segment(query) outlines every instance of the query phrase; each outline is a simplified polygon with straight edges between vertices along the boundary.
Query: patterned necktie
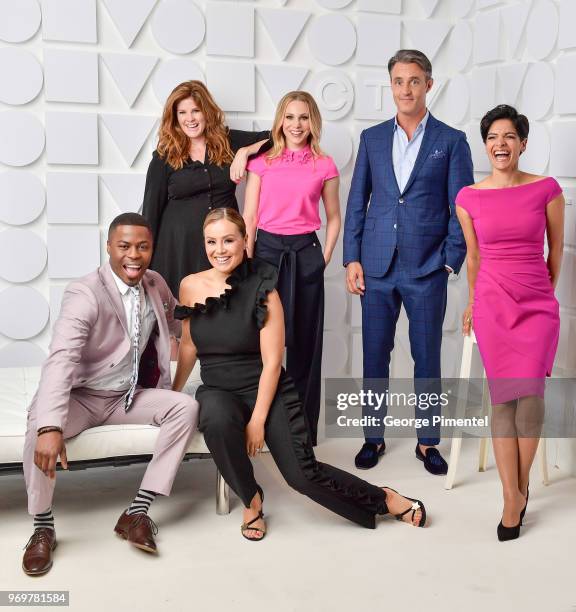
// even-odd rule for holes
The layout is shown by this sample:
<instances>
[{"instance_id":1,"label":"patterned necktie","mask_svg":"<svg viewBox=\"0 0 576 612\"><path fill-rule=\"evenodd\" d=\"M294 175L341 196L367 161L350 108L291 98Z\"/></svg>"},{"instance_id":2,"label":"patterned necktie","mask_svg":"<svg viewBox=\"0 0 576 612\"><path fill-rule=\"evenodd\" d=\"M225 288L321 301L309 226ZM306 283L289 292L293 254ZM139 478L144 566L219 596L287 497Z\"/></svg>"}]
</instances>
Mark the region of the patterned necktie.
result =
<instances>
[{"instance_id":1,"label":"patterned necktie","mask_svg":"<svg viewBox=\"0 0 576 612\"><path fill-rule=\"evenodd\" d=\"M130 287L130 291L132 300L132 327L131 331L132 341L132 374L130 380L130 387L125 397L125 411L127 412L131 405L136 387L138 377L139 355L139 343L141 330L140 311L140 290L139 286Z\"/></svg>"}]
</instances>

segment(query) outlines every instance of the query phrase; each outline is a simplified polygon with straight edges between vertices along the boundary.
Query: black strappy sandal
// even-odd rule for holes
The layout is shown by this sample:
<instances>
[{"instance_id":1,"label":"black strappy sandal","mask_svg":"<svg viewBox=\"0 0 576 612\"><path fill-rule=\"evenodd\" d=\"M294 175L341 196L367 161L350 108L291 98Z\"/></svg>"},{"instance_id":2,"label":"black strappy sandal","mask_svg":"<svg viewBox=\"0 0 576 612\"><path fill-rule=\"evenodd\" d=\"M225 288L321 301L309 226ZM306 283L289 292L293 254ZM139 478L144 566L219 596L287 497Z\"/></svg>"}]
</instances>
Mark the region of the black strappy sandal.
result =
<instances>
[{"instance_id":1,"label":"black strappy sandal","mask_svg":"<svg viewBox=\"0 0 576 612\"><path fill-rule=\"evenodd\" d=\"M416 510L421 510L421 514L422 514L420 522L416 527L424 527L426 522L427 515L426 514L426 508L421 500L411 498L403 495L394 489L390 487L382 487L392 491L413 502L412 506L401 513L392 515L399 521L402 521L404 517L407 513L412 512L411 521L411 525L414 526L413 521Z\"/></svg>"},{"instance_id":2,"label":"black strappy sandal","mask_svg":"<svg viewBox=\"0 0 576 612\"><path fill-rule=\"evenodd\" d=\"M251 526L258 520L263 519L264 513L262 508L255 517L249 521L241 525L241 532L243 537L248 540L257 542L263 540L267 532L265 529L260 528ZM260 532L262 534L261 537L252 538L245 535L246 530L252 530ZM260 486L256 485L261 498L261 503L263 506L264 496L263 491Z\"/></svg>"}]
</instances>

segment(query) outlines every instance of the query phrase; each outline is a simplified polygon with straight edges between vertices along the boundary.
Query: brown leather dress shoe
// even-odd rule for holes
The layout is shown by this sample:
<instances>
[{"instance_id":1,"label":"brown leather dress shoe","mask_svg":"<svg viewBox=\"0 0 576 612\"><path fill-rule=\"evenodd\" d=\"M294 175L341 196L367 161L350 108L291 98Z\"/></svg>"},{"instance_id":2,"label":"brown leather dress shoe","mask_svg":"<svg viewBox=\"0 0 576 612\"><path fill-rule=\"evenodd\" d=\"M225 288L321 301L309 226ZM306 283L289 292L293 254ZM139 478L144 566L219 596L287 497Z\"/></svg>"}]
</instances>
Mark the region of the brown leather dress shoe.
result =
<instances>
[{"instance_id":1,"label":"brown leather dress shoe","mask_svg":"<svg viewBox=\"0 0 576 612\"><path fill-rule=\"evenodd\" d=\"M114 529L115 533L135 546L148 552L156 553L157 549L154 537L158 532L158 528L154 522L147 514L141 513L128 515L125 510L120 517Z\"/></svg>"},{"instance_id":2,"label":"brown leather dress shoe","mask_svg":"<svg viewBox=\"0 0 576 612\"><path fill-rule=\"evenodd\" d=\"M54 529L42 528L37 528L29 540L25 547L25 552L23 557L22 568L27 575L33 576L42 575L48 572L51 568L53 564L53 552L57 545L55 533Z\"/></svg>"}]
</instances>

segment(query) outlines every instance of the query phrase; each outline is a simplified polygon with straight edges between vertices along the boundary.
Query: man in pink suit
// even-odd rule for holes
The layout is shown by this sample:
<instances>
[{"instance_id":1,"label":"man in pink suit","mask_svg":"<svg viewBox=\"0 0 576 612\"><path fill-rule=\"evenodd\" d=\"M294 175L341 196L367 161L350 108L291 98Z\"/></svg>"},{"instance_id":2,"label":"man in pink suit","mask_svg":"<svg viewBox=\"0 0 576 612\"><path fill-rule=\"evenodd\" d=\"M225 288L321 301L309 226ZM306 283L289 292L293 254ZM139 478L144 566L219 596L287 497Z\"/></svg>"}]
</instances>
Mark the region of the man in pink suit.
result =
<instances>
[{"instance_id":1,"label":"man in pink suit","mask_svg":"<svg viewBox=\"0 0 576 612\"><path fill-rule=\"evenodd\" d=\"M178 332L179 323L173 319L175 300L162 277L158 273L148 270L152 255L152 234L148 221L136 213L125 213L115 218L109 229L107 247L109 262L87 276L69 284L65 292L59 317L54 327L49 356L43 366L40 384L29 410L23 462L28 496L28 510L34 517L34 532L27 545L23 560L23 570L29 575L45 574L51 567L53 552L56 546L52 502L58 456L63 467L67 468L65 440L95 425L152 423L160 428L153 455L137 495L130 507L123 512L115 528L116 533L144 551L157 552L154 538L157 528L146 512L156 495L169 495L177 471L197 423L198 403L190 397L170 390L170 335Z\"/></svg>"}]
</instances>

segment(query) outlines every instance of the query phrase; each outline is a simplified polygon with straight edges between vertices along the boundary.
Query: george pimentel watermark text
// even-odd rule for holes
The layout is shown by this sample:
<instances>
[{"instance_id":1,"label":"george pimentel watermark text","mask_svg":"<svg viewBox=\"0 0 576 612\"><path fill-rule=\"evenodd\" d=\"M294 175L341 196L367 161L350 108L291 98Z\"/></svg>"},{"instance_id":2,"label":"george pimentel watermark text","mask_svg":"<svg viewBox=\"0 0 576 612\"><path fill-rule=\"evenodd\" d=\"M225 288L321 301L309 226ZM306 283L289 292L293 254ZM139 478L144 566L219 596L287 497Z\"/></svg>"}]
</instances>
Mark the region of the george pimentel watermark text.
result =
<instances>
[{"instance_id":1,"label":"george pimentel watermark text","mask_svg":"<svg viewBox=\"0 0 576 612\"><path fill-rule=\"evenodd\" d=\"M325 380L325 402L326 436L331 437L379 438L385 433L387 437L414 437L415 431L420 437L443 438L468 436L487 437L502 436L525 437L541 436L550 437L576 437L576 380L567 378L541 379L378 379L329 378ZM505 403L492 408L493 398L506 399Z\"/></svg>"}]
</instances>

